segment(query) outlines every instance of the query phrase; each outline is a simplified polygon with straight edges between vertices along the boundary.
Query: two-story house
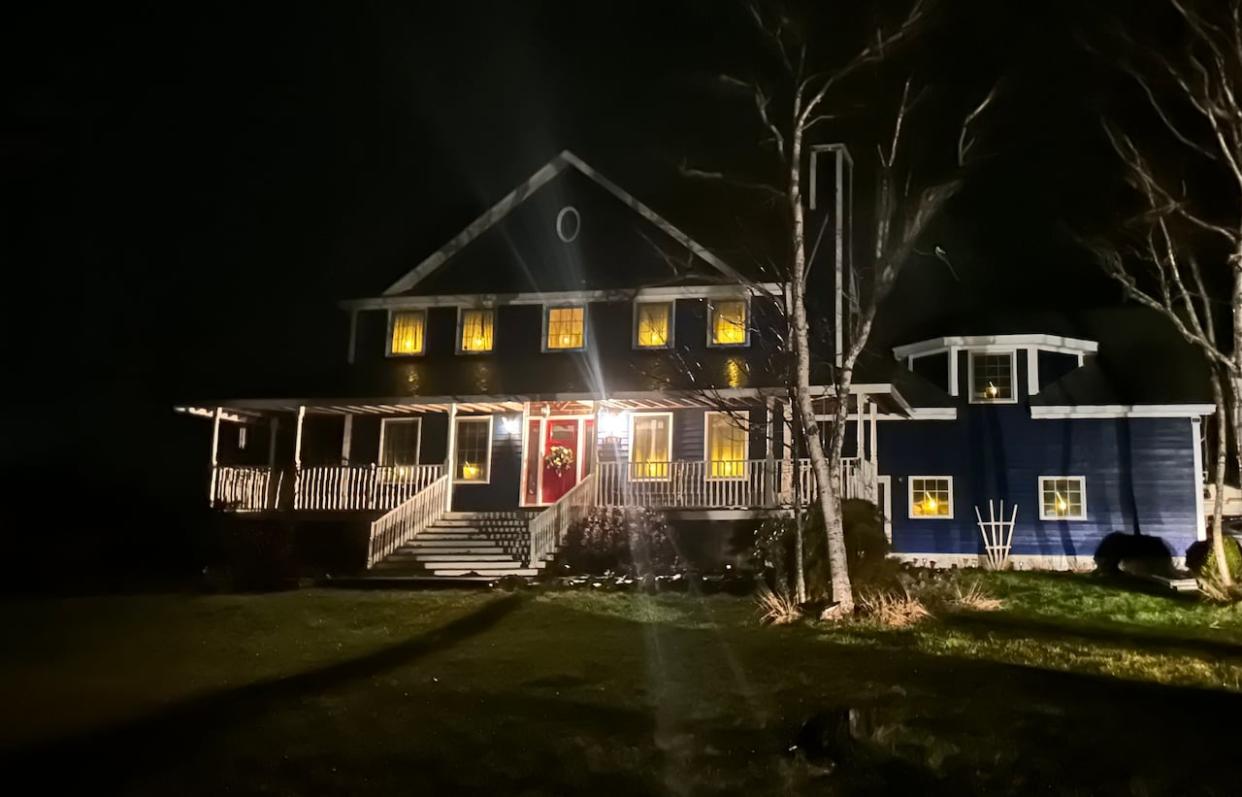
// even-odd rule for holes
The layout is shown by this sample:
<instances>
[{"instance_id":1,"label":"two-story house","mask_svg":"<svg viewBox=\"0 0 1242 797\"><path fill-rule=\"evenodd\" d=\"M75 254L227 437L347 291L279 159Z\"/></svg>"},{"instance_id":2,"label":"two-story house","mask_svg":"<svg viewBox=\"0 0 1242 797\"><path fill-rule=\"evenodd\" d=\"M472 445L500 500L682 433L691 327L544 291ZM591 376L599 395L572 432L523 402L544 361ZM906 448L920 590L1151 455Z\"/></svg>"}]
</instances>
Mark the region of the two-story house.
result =
<instances>
[{"instance_id":1,"label":"two-story house","mask_svg":"<svg viewBox=\"0 0 1242 797\"><path fill-rule=\"evenodd\" d=\"M367 524L367 568L448 576L534 575L554 555L570 524L592 506L653 506L685 522L752 519L811 500L815 488L808 463L792 456L785 348L784 284L749 279L571 153L564 151L379 295L348 301L350 381L334 395L218 400L178 408L213 421L209 501L223 511L348 516ZM1178 545L1201 534L1198 404L1082 408L1073 386L1087 379L1094 343L1028 335L1015 339L955 338L898 348L901 367L884 379L860 379L844 399L852 411L841 491L884 508L896 551L914 558L961 562L979 554L970 504L1002 496L1025 507L1014 551L1034 564L1062 564L1085 554L1111 524L1157 530ZM1161 463L1160 488L1149 501L1125 503L1117 494L1150 478L1118 476ZM824 374L816 391L826 419L835 394ZM944 379L927 373L943 360Z\"/></svg>"}]
</instances>

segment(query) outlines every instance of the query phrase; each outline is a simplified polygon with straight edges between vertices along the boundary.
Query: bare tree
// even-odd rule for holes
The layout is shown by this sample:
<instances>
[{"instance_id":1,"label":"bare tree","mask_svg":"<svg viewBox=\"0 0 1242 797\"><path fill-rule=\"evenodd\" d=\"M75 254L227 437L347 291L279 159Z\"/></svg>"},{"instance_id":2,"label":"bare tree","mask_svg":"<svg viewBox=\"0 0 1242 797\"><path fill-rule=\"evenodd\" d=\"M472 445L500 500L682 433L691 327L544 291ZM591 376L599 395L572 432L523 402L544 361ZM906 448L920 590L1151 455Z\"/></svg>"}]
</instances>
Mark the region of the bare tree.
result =
<instances>
[{"instance_id":1,"label":"bare tree","mask_svg":"<svg viewBox=\"0 0 1242 797\"><path fill-rule=\"evenodd\" d=\"M1112 120L1105 120L1104 129L1143 205L1135 240L1121 246L1094 244L1100 262L1129 298L1161 314L1210 364L1217 419L1216 464L1212 535L1221 584L1231 587L1232 579L1225 561L1222 527L1224 481L1230 417L1235 434L1242 426L1242 255L1242 101L1242 0L1204 4L1208 15L1184 0L1168 0L1169 8L1185 29L1185 44L1180 52L1147 56L1154 51L1127 41L1140 64L1124 59L1121 66L1136 81L1166 136L1156 145L1146 148ZM1181 149L1179 155L1204 164L1229 187L1229 204L1221 209L1191 194L1188 182L1172 167L1158 168L1150 152L1168 153L1171 144ZM1205 271L1195 253L1204 237L1215 241L1225 253ZM1231 348L1218 341L1215 306L1223 306L1231 315ZM1234 448L1242 467L1242 448Z\"/></svg>"},{"instance_id":2,"label":"bare tree","mask_svg":"<svg viewBox=\"0 0 1242 797\"><path fill-rule=\"evenodd\" d=\"M725 84L745 92L777 160L781 177L778 184L763 185L715 172L685 169L690 176L707 177L747 188L758 188L784 206L788 237L783 272L789 285L790 341L794 356L793 390L801 441L812 463L820 509L824 520L834 608L830 615L851 615L854 607L840 506L841 456L849 411L848 398L858 360L869 340L879 310L928 225L960 187L957 178L937 182L920 190L913 188L912 168L904 156L908 141L909 117L918 97L913 74L906 78L891 117L891 130L878 147L877 195L869 255L849 279L846 345L833 362L834 413L826 448L819 432L811 381L815 354L811 346L807 305L808 280L815 258L808 257L807 216L803 187L804 152L820 127L836 117L829 110L836 89L853 76L886 60L891 52L914 38L927 17L927 2L916 0L896 26L878 26L869 40L843 61L827 49L820 53L817 40L778 9L753 4L749 15L777 65L771 79L725 77ZM975 142L968 128L994 97L994 90L963 119L957 153L959 165L965 160Z\"/></svg>"}]
</instances>

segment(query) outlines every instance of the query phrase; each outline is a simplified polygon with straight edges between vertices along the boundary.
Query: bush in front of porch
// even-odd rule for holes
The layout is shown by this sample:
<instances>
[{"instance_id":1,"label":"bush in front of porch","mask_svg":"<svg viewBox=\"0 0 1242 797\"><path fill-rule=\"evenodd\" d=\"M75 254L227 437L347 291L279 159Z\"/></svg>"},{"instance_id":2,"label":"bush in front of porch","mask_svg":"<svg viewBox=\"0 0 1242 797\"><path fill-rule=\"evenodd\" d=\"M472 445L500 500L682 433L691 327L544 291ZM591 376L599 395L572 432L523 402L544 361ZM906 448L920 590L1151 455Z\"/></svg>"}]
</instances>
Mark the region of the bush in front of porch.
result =
<instances>
[{"instance_id":1,"label":"bush in front of porch","mask_svg":"<svg viewBox=\"0 0 1242 797\"><path fill-rule=\"evenodd\" d=\"M670 526L664 514L650 508L636 507L622 508L594 507L588 515L569 529L559 559L572 574L603 575L609 573L624 573L640 579L650 576L670 575L679 569L681 562L670 534Z\"/></svg>"}]
</instances>

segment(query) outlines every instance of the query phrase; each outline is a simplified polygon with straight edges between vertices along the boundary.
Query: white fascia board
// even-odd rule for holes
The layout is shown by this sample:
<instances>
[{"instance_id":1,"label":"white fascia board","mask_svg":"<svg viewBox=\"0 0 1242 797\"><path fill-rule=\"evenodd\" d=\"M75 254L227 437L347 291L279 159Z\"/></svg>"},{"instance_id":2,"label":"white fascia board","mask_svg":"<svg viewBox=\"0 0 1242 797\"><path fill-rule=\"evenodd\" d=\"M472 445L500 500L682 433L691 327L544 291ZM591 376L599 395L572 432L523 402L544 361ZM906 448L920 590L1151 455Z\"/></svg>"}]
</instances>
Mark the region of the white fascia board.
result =
<instances>
[{"instance_id":1,"label":"white fascia board","mask_svg":"<svg viewBox=\"0 0 1242 797\"><path fill-rule=\"evenodd\" d=\"M572 167L585 175L697 256L727 277L740 282L746 281L739 273L708 250L569 151L565 149L526 180L477 218L460 233L385 290L384 296L400 294L411 289L466 246L485 232L568 167Z\"/></svg>"},{"instance_id":2,"label":"white fascia board","mask_svg":"<svg viewBox=\"0 0 1242 797\"><path fill-rule=\"evenodd\" d=\"M765 282L736 285L707 285L659 286L612 290L536 292L407 296L387 296L364 298L342 301L339 306L349 311L417 309L448 306L491 307L503 305L542 304L552 303L665 300L683 298L730 298L745 293L755 296L782 297L785 284L776 282Z\"/></svg>"},{"instance_id":3,"label":"white fascia board","mask_svg":"<svg viewBox=\"0 0 1242 797\"><path fill-rule=\"evenodd\" d=\"M1031 417L1035 419L1061 419L1072 418L1076 419L1105 418L1196 418L1213 414L1216 406L1209 404L1168 404L1166 405L1090 405L1068 406L1031 406Z\"/></svg>"},{"instance_id":4,"label":"white fascia board","mask_svg":"<svg viewBox=\"0 0 1242 797\"><path fill-rule=\"evenodd\" d=\"M985 351L992 347L998 350L1008 350L1018 347L1033 347L1046 351L1071 354L1094 353L1098 351L1098 342L1089 340L1042 334L1021 334L1017 335L963 336L934 338L892 348L894 359L900 360L937 353L956 347L964 350Z\"/></svg>"}]
</instances>

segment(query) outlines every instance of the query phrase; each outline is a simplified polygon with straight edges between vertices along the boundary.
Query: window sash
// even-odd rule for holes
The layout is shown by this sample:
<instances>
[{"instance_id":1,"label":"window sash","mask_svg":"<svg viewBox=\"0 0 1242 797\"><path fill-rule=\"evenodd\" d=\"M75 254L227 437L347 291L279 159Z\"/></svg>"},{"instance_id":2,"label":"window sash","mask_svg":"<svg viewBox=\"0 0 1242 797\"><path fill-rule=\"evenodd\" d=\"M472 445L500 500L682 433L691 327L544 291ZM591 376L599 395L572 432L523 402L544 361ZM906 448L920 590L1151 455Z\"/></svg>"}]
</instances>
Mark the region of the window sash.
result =
<instances>
[{"instance_id":1,"label":"window sash","mask_svg":"<svg viewBox=\"0 0 1242 797\"><path fill-rule=\"evenodd\" d=\"M494 311L489 309L462 309L460 320L460 351L465 352L489 352L493 349L494 337Z\"/></svg>"},{"instance_id":2,"label":"window sash","mask_svg":"<svg viewBox=\"0 0 1242 797\"><path fill-rule=\"evenodd\" d=\"M488 483L490 479L490 466L492 443L492 416L478 417L457 418L455 422L455 457L453 475L454 481L460 483Z\"/></svg>"},{"instance_id":3,"label":"window sash","mask_svg":"<svg viewBox=\"0 0 1242 797\"><path fill-rule=\"evenodd\" d=\"M735 345L744 345L748 342L747 313L748 303L744 300L724 300L711 302L710 342L714 345L726 346Z\"/></svg>"},{"instance_id":4,"label":"window sash","mask_svg":"<svg viewBox=\"0 0 1242 797\"><path fill-rule=\"evenodd\" d=\"M942 476L910 476L909 481L909 497L908 514L911 519L951 519L953 515L953 496L952 477Z\"/></svg>"},{"instance_id":5,"label":"window sash","mask_svg":"<svg viewBox=\"0 0 1242 797\"><path fill-rule=\"evenodd\" d=\"M713 412L707 414L706 437L708 468L708 479L743 479L747 476L748 438L748 424L742 419L734 417L727 413Z\"/></svg>"},{"instance_id":6,"label":"window sash","mask_svg":"<svg viewBox=\"0 0 1242 797\"><path fill-rule=\"evenodd\" d=\"M639 348L667 348L671 342L671 336L672 302L655 302L653 303L640 303L636 305L635 338L635 345Z\"/></svg>"},{"instance_id":7,"label":"window sash","mask_svg":"<svg viewBox=\"0 0 1242 797\"><path fill-rule=\"evenodd\" d=\"M571 307L547 307L545 347L550 350L570 350L583 348L585 341L585 306L575 306Z\"/></svg>"},{"instance_id":8,"label":"window sash","mask_svg":"<svg viewBox=\"0 0 1242 797\"><path fill-rule=\"evenodd\" d=\"M1040 518L1046 520L1086 520L1086 492L1085 477L1063 476L1040 476Z\"/></svg>"},{"instance_id":9,"label":"window sash","mask_svg":"<svg viewBox=\"0 0 1242 797\"><path fill-rule=\"evenodd\" d=\"M975 403L1002 403L1015 401L1016 359L1014 352L995 353L985 352L971 352L970 357L970 400Z\"/></svg>"},{"instance_id":10,"label":"window sash","mask_svg":"<svg viewBox=\"0 0 1242 797\"><path fill-rule=\"evenodd\" d=\"M647 413L631 415L630 442L630 475L633 480L666 480L670 478L670 469L672 437L672 413Z\"/></svg>"},{"instance_id":11,"label":"window sash","mask_svg":"<svg viewBox=\"0 0 1242 797\"><path fill-rule=\"evenodd\" d=\"M419 355L424 354L426 322L426 314L424 310L394 312L392 316L391 331L389 342L389 355Z\"/></svg>"}]
</instances>

